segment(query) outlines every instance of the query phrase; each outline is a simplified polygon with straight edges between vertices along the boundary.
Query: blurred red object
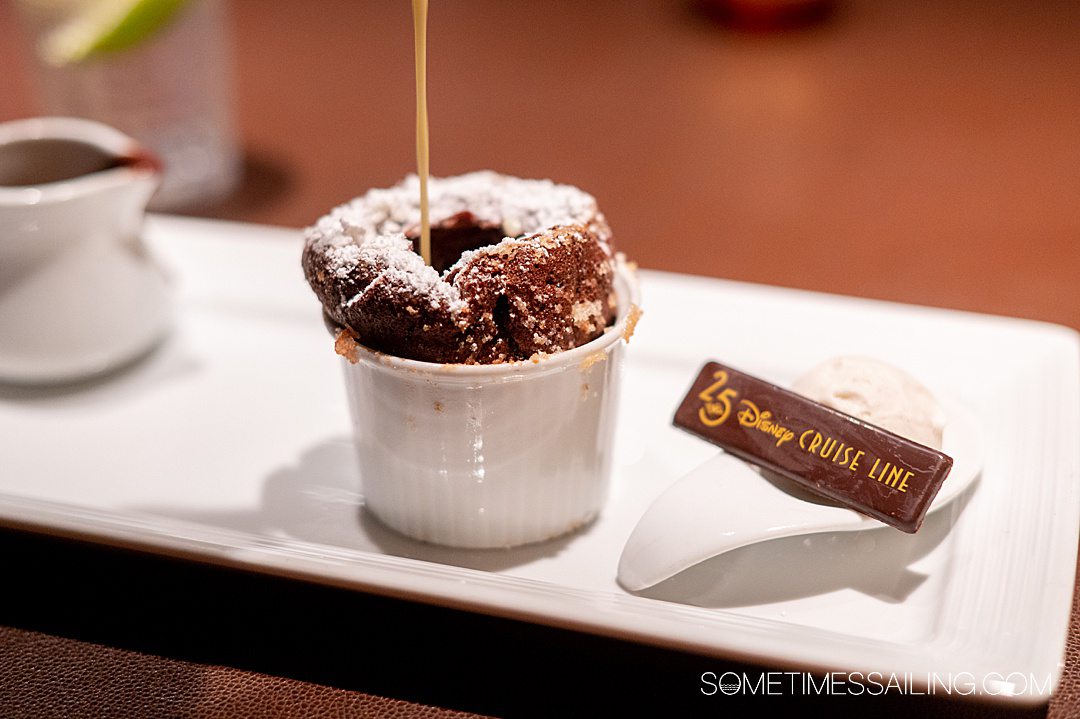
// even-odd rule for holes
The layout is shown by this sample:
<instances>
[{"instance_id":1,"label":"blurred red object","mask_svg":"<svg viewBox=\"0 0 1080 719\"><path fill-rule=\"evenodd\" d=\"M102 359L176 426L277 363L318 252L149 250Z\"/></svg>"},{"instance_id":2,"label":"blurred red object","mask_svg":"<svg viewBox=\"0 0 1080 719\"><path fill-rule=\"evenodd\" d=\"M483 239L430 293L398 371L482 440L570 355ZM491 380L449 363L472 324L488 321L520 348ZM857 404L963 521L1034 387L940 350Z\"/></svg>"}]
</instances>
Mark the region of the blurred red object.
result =
<instances>
[{"instance_id":1,"label":"blurred red object","mask_svg":"<svg viewBox=\"0 0 1080 719\"><path fill-rule=\"evenodd\" d=\"M699 5L705 13L728 24L744 29L766 31L809 24L822 20L830 14L833 6L833 0L698 0Z\"/></svg>"}]
</instances>

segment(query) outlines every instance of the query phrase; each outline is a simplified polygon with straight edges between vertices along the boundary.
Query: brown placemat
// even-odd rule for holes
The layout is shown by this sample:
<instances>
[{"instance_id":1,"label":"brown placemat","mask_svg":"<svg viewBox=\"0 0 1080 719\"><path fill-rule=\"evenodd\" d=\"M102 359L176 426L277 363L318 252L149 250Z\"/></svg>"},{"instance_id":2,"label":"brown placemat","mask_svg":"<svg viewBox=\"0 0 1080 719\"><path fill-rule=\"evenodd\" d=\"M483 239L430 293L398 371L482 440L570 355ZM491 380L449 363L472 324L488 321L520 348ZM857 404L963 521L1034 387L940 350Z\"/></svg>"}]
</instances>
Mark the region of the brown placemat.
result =
<instances>
[{"instance_id":1,"label":"brown placemat","mask_svg":"<svg viewBox=\"0 0 1080 719\"><path fill-rule=\"evenodd\" d=\"M799 711L828 709L830 716L922 717L1034 719L1080 717L1080 595L1074 595L1066 671L1050 706L1021 707L983 704L958 698L891 696L835 697L793 696L702 697L697 679L703 670L760 672L760 667L425 605L28 533L0 530L0 717L382 716L419 715L434 704L501 716L646 715L646 707L659 707L666 716L711 716L728 711L756 711L764 701ZM389 695L415 703L380 698Z\"/></svg>"},{"instance_id":2,"label":"brown placemat","mask_svg":"<svg viewBox=\"0 0 1080 719\"><path fill-rule=\"evenodd\" d=\"M1080 584L1074 588L1071 614L1066 645L1065 665L1060 684L1051 700L1047 715L1048 719L1073 719L1080 716L1080 656ZM1080 559L1078 559L1077 582L1080 583Z\"/></svg>"},{"instance_id":3,"label":"brown placemat","mask_svg":"<svg viewBox=\"0 0 1080 719\"><path fill-rule=\"evenodd\" d=\"M248 717L377 718L459 719L481 716L236 669L185 662L7 627L0 627L0 715L6 717L63 718L106 717L113 719L156 717L244 719Z\"/></svg>"}]
</instances>

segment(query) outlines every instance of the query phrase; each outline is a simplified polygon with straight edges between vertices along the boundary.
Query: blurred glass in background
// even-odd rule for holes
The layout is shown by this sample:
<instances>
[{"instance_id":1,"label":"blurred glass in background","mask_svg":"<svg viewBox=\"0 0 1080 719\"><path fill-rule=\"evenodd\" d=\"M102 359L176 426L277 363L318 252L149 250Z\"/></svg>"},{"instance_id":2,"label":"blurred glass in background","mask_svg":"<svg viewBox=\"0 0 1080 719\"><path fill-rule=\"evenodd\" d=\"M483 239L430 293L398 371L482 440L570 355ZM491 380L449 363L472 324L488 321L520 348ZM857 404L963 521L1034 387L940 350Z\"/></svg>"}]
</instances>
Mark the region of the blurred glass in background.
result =
<instances>
[{"instance_id":1,"label":"blurred glass in background","mask_svg":"<svg viewBox=\"0 0 1080 719\"><path fill-rule=\"evenodd\" d=\"M175 210L210 204L227 196L239 181L240 158L232 116L231 73L224 0L19 0L15 1L28 33L43 114L81 117L97 120L126 132L158 154L165 166L164 182L151 203L151 210Z\"/></svg>"}]
</instances>

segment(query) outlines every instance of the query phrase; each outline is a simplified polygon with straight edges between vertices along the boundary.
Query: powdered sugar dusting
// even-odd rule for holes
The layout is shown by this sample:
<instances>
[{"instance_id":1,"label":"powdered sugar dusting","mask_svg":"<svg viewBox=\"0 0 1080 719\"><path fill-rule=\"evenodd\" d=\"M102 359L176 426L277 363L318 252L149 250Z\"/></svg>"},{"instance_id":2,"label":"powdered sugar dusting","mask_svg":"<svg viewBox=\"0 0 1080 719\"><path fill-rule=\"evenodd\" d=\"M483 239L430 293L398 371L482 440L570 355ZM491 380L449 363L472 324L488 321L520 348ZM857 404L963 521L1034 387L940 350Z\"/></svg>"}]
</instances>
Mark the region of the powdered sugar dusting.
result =
<instances>
[{"instance_id":1,"label":"powdered sugar dusting","mask_svg":"<svg viewBox=\"0 0 1080 719\"><path fill-rule=\"evenodd\" d=\"M411 175L394 187L369 190L366 194L336 208L305 231L306 243L327 258L327 270L340 278L347 278L361 266L375 269L384 285L409 294L428 296L434 306L442 306L455 313L465 306L458 289L444 279L452 267L442 277L415 252L405 233L420 224L419 181L416 175ZM435 225L462 212L469 212L481 223L503 229L509 241L561 225L584 225L606 246L610 231L592 196L575 187L555 183L550 180L533 180L501 175L492 171L479 171L449 178L431 178L429 185L431 223ZM477 252L499 252L501 243L478 251L466 252L456 264L461 266ZM362 292L342 302L345 307L362 300Z\"/></svg>"},{"instance_id":2,"label":"powdered sugar dusting","mask_svg":"<svg viewBox=\"0 0 1080 719\"><path fill-rule=\"evenodd\" d=\"M526 359L538 352L558 352L590 341L612 321L614 309L612 278L614 263L610 229L591 196L576 188L543 180L526 180L485 171L430 181L432 227L440 232L435 270L413 249L420 219L418 178L411 176L393 188L375 189L331 211L306 230L303 263L306 278L322 302L328 317L353 331L357 341L379 351L425 361L487 363Z\"/></svg>"}]
</instances>

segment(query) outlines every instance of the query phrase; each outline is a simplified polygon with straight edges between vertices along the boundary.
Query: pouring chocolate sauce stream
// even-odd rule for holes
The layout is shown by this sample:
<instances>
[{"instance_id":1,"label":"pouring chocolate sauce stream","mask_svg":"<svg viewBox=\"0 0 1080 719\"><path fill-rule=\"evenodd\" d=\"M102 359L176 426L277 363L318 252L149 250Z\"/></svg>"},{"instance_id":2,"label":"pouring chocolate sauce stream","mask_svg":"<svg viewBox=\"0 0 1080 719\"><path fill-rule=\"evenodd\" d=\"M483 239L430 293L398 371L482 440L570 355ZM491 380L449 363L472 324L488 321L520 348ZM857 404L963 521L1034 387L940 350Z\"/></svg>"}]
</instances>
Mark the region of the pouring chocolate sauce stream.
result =
<instances>
[{"instance_id":1,"label":"pouring chocolate sauce stream","mask_svg":"<svg viewBox=\"0 0 1080 719\"><path fill-rule=\"evenodd\" d=\"M421 226L420 253L426 264L431 264L430 226L428 194L429 160L429 143L426 90L426 45L428 0L412 0L414 27L414 45L416 84L416 147L420 194Z\"/></svg>"}]
</instances>

